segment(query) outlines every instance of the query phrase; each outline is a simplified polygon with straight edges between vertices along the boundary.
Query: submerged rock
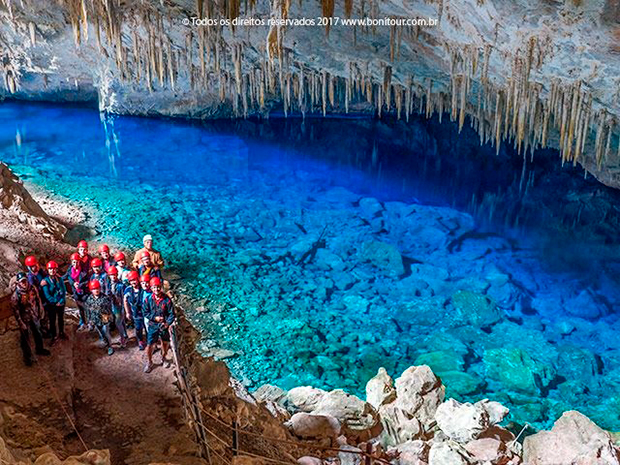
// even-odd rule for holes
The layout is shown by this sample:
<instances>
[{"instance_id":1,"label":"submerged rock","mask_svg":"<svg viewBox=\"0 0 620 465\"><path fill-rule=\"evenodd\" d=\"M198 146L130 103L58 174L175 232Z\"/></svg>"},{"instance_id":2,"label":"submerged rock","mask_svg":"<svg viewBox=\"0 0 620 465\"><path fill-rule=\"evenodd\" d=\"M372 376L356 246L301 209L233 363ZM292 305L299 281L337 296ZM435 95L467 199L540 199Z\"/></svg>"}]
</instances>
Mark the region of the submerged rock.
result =
<instances>
[{"instance_id":1,"label":"submerged rock","mask_svg":"<svg viewBox=\"0 0 620 465\"><path fill-rule=\"evenodd\" d=\"M360 253L360 260L365 261L370 263L387 274L394 277L404 274L404 267L401 254L395 246L384 242L376 241L372 241L363 243Z\"/></svg>"},{"instance_id":2,"label":"submerged rock","mask_svg":"<svg viewBox=\"0 0 620 465\"><path fill-rule=\"evenodd\" d=\"M463 321L478 327L482 327L491 325L499 321L502 317L502 313L498 308L494 301L490 297L474 292L461 290L455 293L452 297L452 303L456 312L455 319Z\"/></svg>"},{"instance_id":3,"label":"submerged rock","mask_svg":"<svg viewBox=\"0 0 620 465\"><path fill-rule=\"evenodd\" d=\"M487 375L491 379L499 381L505 388L536 395L540 392L540 388L548 385L551 381L554 375L552 367L533 360L526 352L518 348L499 348L486 350L483 356L483 361Z\"/></svg>"}]
</instances>

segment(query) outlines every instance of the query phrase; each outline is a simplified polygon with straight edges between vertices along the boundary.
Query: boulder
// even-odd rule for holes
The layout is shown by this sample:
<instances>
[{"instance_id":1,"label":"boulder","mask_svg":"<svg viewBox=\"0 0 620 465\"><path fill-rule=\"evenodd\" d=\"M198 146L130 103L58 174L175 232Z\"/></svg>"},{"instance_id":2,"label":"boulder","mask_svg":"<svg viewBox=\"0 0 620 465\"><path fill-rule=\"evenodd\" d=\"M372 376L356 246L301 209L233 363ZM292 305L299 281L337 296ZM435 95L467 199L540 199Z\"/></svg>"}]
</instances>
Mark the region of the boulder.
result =
<instances>
[{"instance_id":1,"label":"boulder","mask_svg":"<svg viewBox=\"0 0 620 465\"><path fill-rule=\"evenodd\" d=\"M303 456L296 460L299 465L322 465L323 461L320 459L316 457L307 456Z\"/></svg>"},{"instance_id":2,"label":"boulder","mask_svg":"<svg viewBox=\"0 0 620 465\"><path fill-rule=\"evenodd\" d=\"M502 312L491 298L482 294L465 290L462 290L455 293L452 297L452 304L455 310L455 316L457 320L479 327L488 326L498 322L502 317Z\"/></svg>"},{"instance_id":3,"label":"boulder","mask_svg":"<svg viewBox=\"0 0 620 465\"><path fill-rule=\"evenodd\" d=\"M427 443L421 440L410 440L398 445L395 449L398 453L399 465L425 465L428 463L428 459L430 447Z\"/></svg>"},{"instance_id":4,"label":"boulder","mask_svg":"<svg viewBox=\"0 0 620 465\"><path fill-rule=\"evenodd\" d=\"M462 371L465 363L462 355L450 350L448 351L436 351L423 354L417 357L414 363L418 366L421 365L428 365L433 371L441 376L441 373L451 371Z\"/></svg>"},{"instance_id":5,"label":"boulder","mask_svg":"<svg viewBox=\"0 0 620 465\"><path fill-rule=\"evenodd\" d=\"M367 198L362 198L359 202L359 206L363 214L367 218L372 218L379 214L383 210L383 206L381 204L378 200L374 198L369 197Z\"/></svg>"},{"instance_id":6,"label":"boulder","mask_svg":"<svg viewBox=\"0 0 620 465\"><path fill-rule=\"evenodd\" d=\"M483 386L484 382L482 379L476 376L465 372L456 371L440 372L439 377L446 387L448 395L462 396L475 393Z\"/></svg>"},{"instance_id":7,"label":"boulder","mask_svg":"<svg viewBox=\"0 0 620 465\"><path fill-rule=\"evenodd\" d=\"M316 415L326 415L334 417L339 421L342 427L342 433L349 439L353 441L364 441L376 436L381 432L382 427L377 413L372 405L342 390L338 389L329 392L321 396L312 413Z\"/></svg>"},{"instance_id":8,"label":"boulder","mask_svg":"<svg viewBox=\"0 0 620 465\"><path fill-rule=\"evenodd\" d=\"M369 380L366 386L366 400L377 410L381 405L393 402L396 398L396 391L394 387L393 381L385 369L386 368L380 367L376 376Z\"/></svg>"},{"instance_id":9,"label":"boulder","mask_svg":"<svg viewBox=\"0 0 620 465\"><path fill-rule=\"evenodd\" d=\"M585 416L577 411L568 411L563 414L554 424L550 431L542 431L525 438L523 449L523 460L529 465L585 465L589 464L620 465L620 448L614 444L610 434L600 428Z\"/></svg>"},{"instance_id":10,"label":"boulder","mask_svg":"<svg viewBox=\"0 0 620 465\"><path fill-rule=\"evenodd\" d=\"M368 262L377 268L384 271L388 275L395 277L404 274L404 267L401 254L395 246L381 241L371 241L363 243L360 254L360 260Z\"/></svg>"},{"instance_id":11,"label":"boulder","mask_svg":"<svg viewBox=\"0 0 620 465\"><path fill-rule=\"evenodd\" d=\"M290 410L299 411L309 413L314 410L319 402L327 393L327 391L309 386L303 386L299 387L296 387L287 392L286 400Z\"/></svg>"},{"instance_id":12,"label":"boulder","mask_svg":"<svg viewBox=\"0 0 620 465\"><path fill-rule=\"evenodd\" d=\"M272 385L266 384L262 385L253 392L253 396L260 402L265 402L270 401L275 403L279 403L284 400L287 396L287 392L279 387Z\"/></svg>"},{"instance_id":13,"label":"boulder","mask_svg":"<svg viewBox=\"0 0 620 465\"><path fill-rule=\"evenodd\" d=\"M490 402L486 399L475 404L467 403L460 403L453 399L451 399L439 406L436 412L435 417L438 426L451 440L461 443L466 443L479 437L492 426L500 422L508 414L508 410L500 404L496 402Z\"/></svg>"},{"instance_id":14,"label":"boulder","mask_svg":"<svg viewBox=\"0 0 620 465\"><path fill-rule=\"evenodd\" d=\"M539 387L536 377L542 386L548 385L554 377L554 372L552 367L543 363L538 362L531 358L528 353L518 348L498 348L486 350L483 355L483 361L487 376L492 379L498 381L507 389L534 395L539 395Z\"/></svg>"},{"instance_id":15,"label":"boulder","mask_svg":"<svg viewBox=\"0 0 620 465\"><path fill-rule=\"evenodd\" d=\"M566 313L576 317L588 319L594 319L605 313L605 307L601 304L597 302L589 291L583 290L576 296L564 302L563 306Z\"/></svg>"},{"instance_id":16,"label":"boulder","mask_svg":"<svg viewBox=\"0 0 620 465\"><path fill-rule=\"evenodd\" d=\"M395 406L404 412L407 418L415 418L420 421L423 430L428 431L432 428L437 407L443 402L445 395L445 389L440 380L436 377L427 365L409 367L395 382L397 397L396 401L394 402Z\"/></svg>"},{"instance_id":17,"label":"boulder","mask_svg":"<svg viewBox=\"0 0 620 465\"><path fill-rule=\"evenodd\" d=\"M457 443L450 441L446 441L444 442L436 442L432 444L429 454L429 465L467 465L474 463L471 456L464 447Z\"/></svg>"},{"instance_id":18,"label":"boulder","mask_svg":"<svg viewBox=\"0 0 620 465\"><path fill-rule=\"evenodd\" d=\"M363 459L361 454L362 450L356 447L348 445L340 445L339 449L346 452L339 452L338 457L340 461L340 465L359 465L362 463Z\"/></svg>"},{"instance_id":19,"label":"boulder","mask_svg":"<svg viewBox=\"0 0 620 465\"><path fill-rule=\"evenodd\" d=\"M303 412L298 412L291 417L289 421L285 423L292 433L301 438L310 439L335 438L339 436L341 428L337 419L327 415L316 415Z\"/></svg>"},{"instance_id":20,"label":"boulder","mask_svg":"<svg viewBox=\"0 0 620 465\"><path fill-rule=\"evenodd\" d=\"M464 445L465 450L473 457L476 462L491 465L502 465L517 464L521 463L520 457L511 450L503 443L497 439L491 438L480 438L472 441Z\"/></svg>"}]
</instances>

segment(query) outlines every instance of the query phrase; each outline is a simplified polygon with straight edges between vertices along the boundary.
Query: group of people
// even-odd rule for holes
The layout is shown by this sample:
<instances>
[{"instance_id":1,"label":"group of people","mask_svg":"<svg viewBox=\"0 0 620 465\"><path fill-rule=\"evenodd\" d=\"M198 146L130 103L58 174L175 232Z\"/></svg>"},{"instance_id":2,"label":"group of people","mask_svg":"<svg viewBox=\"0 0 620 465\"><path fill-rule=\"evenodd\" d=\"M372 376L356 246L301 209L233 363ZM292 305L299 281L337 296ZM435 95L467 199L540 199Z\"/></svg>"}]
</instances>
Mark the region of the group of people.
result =
<instances>
[{"instance_id":1,"label":"group of people","mask_svg":"<svg viewBox=\"0 0 620 465\"><path fill-rule=\"evenodd\" d=\"M109 355L113 354L111 330L116 329L120 337L120 346L125 348L129 339L127 329L133 327L139 350L146 350L147 358L144 371L148 373L153 369L153 353L156 345L161 341L163 365L169 368L171 364L167 356L170 338L169 329L175 319L174 307L170 297L164 291L163 271L164 263L161 253L153 248L153 239L150 234L143 237L143 248L137 251L132 262L128 263L125 254L120 251L112 255L109 246L104 244L99 247L97 256L90 256L87 242L83 240L78 243L76 252L70 256L70 264L64 275L60 272L58 263L50 260L43 269L35 256L27 256L24 263L27 270L16 275L12 301L13 312L20 330L20 341L25 364L31 367L36 355L48 356L51 352L44 348L43 340L44 336L50 337L52 347L59 339L66 339L64 320L67 295L71 295L79 310L80 318L78 330L96 330ZM34 341L34 355L31 345Z\"/></svg>"}]
</instances>

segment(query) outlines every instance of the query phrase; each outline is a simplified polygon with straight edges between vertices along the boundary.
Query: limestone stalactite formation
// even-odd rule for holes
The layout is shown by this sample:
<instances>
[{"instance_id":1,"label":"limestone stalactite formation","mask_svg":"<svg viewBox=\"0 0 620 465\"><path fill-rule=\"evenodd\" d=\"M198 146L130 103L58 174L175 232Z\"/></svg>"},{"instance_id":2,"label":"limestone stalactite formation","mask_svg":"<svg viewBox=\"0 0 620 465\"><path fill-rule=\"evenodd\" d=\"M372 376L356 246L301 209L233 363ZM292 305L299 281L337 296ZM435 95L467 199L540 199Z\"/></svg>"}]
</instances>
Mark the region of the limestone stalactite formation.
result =
<instances>
[{"instance_id":1,"label":"limestone stalactite formation","mask_svg":"<svg viewBox=\"0 0 620 465\"><path fill-rule=\"evenodd\" d=\"M3 84L0 95L20 98L99 101L100 109L116 113L196 117L200 118L263 115L280 108L285 114L367 112L407 119L411 113L447 116L461 127L468 121L479 133L481 143L508 140L526 156L531 156L536 148L552 147L560 149L562 163L579 163L608 185L620 186L620 133L618 125L620 87L617 37L620 31L616 0L577 1L431 0L407 2L346 1L341 4L328 0L320 2L280 0L157 1L81 0L0 0L0 72ZM376 21L345 25L342 21L351 19ZM405 25L401 20L416 20Z\"/></svg>"}]
</instances>

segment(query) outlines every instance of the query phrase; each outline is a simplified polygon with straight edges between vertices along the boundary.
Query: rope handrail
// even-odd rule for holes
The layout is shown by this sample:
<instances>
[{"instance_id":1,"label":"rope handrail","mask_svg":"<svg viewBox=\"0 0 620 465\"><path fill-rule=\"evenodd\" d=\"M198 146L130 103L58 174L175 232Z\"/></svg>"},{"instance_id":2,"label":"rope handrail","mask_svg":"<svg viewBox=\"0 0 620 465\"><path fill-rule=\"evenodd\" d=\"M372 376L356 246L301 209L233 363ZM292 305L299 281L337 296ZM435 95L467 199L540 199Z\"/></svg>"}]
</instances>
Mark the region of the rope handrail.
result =
<instances>
[{"instance_id":1,"label":"rope handrail","mask_svg":"<svg viewBox=\"0 0 620 465\"><path fill-rule=\"evenodd\" d=\"M393 465L390 461L382 458L373 456L370 451L354 450L344 449L337 447L329 447L292 440L273 437L251 431L240 429L235 424L231 425L206 410L195 398L185 377L186 373L181 367L179 351L177 344L178 338L176 329L178 325L176 320L170 327L172 337L171 342L177 375L181 379L177 386L182 393L186 403L190 404L193 408L235 435L242 434L253 437L275 444L291 445L304 449L311 449L322 452L333 452L357 455L365 459L365 463L377 462L384 465ZM191 418L191 421L202 429L203 434L197 434L197 438L205 438L203 446L208 453L212 452L227 465L231 465L231 462L208 445L205 433L213 437L226 448L230 449L234 455L245 455L257 458L273 463L283 465L296 465L296 462L280 460L244 450L238 446L236 435L231 444L224 440L197 418Z\"/></svg>"}]
</instances>

